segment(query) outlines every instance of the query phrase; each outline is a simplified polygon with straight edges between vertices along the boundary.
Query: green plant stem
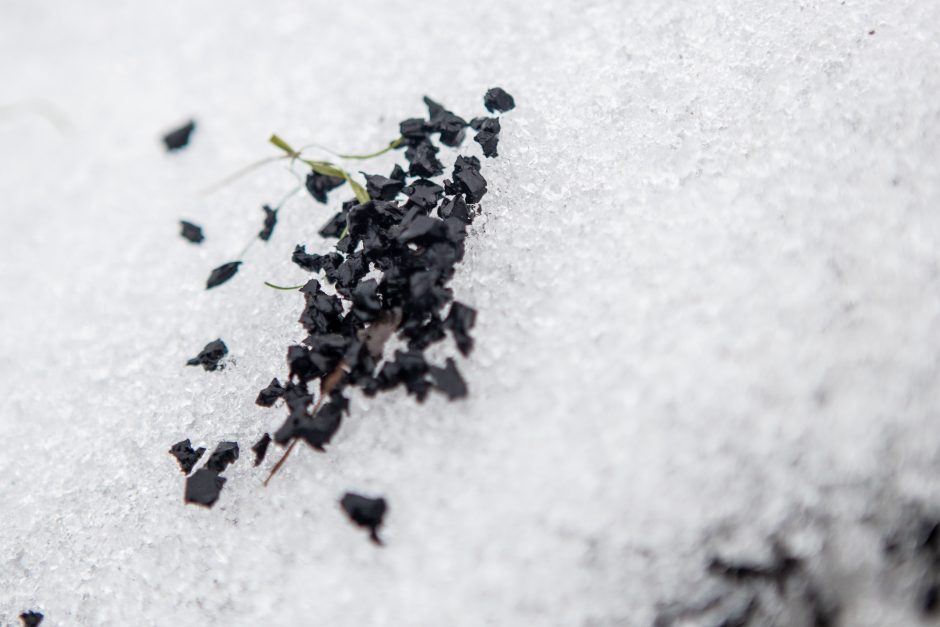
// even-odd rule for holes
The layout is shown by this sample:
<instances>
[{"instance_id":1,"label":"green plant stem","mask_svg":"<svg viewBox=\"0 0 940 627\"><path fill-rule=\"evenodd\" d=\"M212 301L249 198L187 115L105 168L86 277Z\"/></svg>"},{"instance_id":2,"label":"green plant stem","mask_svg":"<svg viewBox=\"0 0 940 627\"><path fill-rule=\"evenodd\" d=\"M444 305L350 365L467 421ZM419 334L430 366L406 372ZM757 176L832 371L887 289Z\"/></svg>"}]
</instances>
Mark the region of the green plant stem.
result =
<instances>
[{"instance_id":1,"label":"green plant stem","mask_svg":"<svg viewBox=\"0 0 940 627\"><path fill-rule=\"evenodd\" d=\"M265 281L264 284L269 287L275 289L285 291L292 291L301 289L305 285L291 286L281 286Z\"/></svg>"}]
</instances>

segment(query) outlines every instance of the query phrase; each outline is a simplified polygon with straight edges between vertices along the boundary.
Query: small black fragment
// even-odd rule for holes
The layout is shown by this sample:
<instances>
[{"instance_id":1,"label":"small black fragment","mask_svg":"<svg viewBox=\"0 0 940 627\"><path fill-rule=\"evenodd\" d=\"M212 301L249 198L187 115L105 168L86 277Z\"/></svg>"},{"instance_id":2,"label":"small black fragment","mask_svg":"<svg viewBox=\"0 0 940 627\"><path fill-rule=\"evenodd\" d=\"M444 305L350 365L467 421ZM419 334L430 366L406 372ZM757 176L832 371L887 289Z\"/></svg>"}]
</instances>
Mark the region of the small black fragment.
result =
<instances>
[{"instance_id":1,"label":"small black fragment","mask_svg":"<svg viewBox=\"0 0 940 627\"><path fill-rule=\"evenodd\" d=\"M406 178L406 173L400 165L396 164L391 172L388 178L404 182Z\"/></svg>"},{"instance_id":2,"label":"small black fragment","mask_svg":"<svg viewBox=\"0 0 940 627\"><path fill-rule=\"evenodd\" d=\"M410 142L415 140L419 141L422 140L426 137L427 133L424 120L420 118L411 118L405 120L400 123L400 135Z\"/></svg>"},{"instance_id":3,"label":"small black fragment","mask_svg":"<svg viewBox=\"0 0 940 627\"><path fill-rule=\"evenodd\" d=\"M206 371L214 371L219 368L219 362L228 352L227 346L220 338L207 344L197 356L187 361L187 365L192 366L197 366L202 365Z\"/></svg>"},{"instance_id":4,"label":"small black fragment","mask_svg":"<svg viewBox=\"0 0 940 627\"><path fill-rule=\"evenodd\" d=\"M173 445L169 451L177 460L183 473L188 475L205 452L206 448L202 447L194 450L191 445L191 441L188 438Z\"/></svg>"},{"instance_id":5,"label":"small black fragment","mask_svg":"<svg viewBox=\"0 0 940 627\"><path fill-rule=\"evenodd\" d=\"M22 622L23 627L36 627L40 625L44 619L44 614L31 610L21 613L19 617Z\"/></svg>"},{"instance_id":6,"label":"small black fragment","mask_svg":"<svg viewBox=\"0 0 940 627\"><path fill-rule=\"evenodd\" d=\"M377 544L382 544L377 534L377 530L381 525L388 506L384 498L370 498L355 493L347 492L341 499L340 504L352 521L357 525L370 530L370 538Z\"/></svg>"},{"instance_id":7,"label":"small black fragment","mask_svg":"<svg viewBox=\"0 0 940 627\"><path fill-rule=\"evenodd\" d=\"M442 144L452 147L460 146L464 138L464 129L468 125L466 121L452 112L448 110L438 103L425 96L424 101L429 110L429 121L427 125L428 130L440 133L440 140Z\"/></svg>"},{"instance_id":8,"label":"small black fragment","mask_svg":"<svg viewBox=\"0 0 940 627\"><path fill-rule=\"evenodd\" d=\"M180 220L181 230L181 236L185 239L193 243L198 244L202 242L205 238L201 228L199 226L184 220Z\"/></svg>"},{"instance_id":9,"label":"small black fragment","mask_svg":"<svg viewBox=\"0 0 940 627\"><path fill-rule=\"evenodd\" d=\"M265 457L269 445L271 441L271 436L267 433L265 433L260 440L251 447L253 452L255 453L254 467L260 465Z\"/></svg>"},{"instance_id":10,"label":"small black fragment","mask_svg":"<svg viewBox=\"0 0 940 627\"><path fill-rule=\"evenodd\" d=\"M462 196L456 196L452 198L446 198L442 204L438 207L438 214L441 219L455 218L466 224L472 223L473 215Z\"/></svg>"},{"instance_id":11,"label":"small black fragment","mask_svg":"<svg viewBox=\"0 0 940 627\"><path fill-rule=\"evenodd\" d=\"M515 107L514 100L512 96L500 87L495 87L488 90L484 97L484 107L491 113L495 111L504 112L511 110Z\"/></svg>"},{"instance_id":12,"label":"small black fragment","mask_svg":"<svg viewBox=\"0 0 940 627\"><path fill-rule=\"evenodd\" d=\"M320 235L325 238L338 238L346 228L347 218L346 210L344 210L335 214L319 231Z\"/></svg>"},{"instance_id":13,"label":"small black fragment","mask_svg":"<svg viewBox=\"0 0 940 627\"><path fill-rule=\"evenodd\" d=\"M327 202L327 192L342 185L346 180L342 177L330 176L311 171L306 178L306 186L311 195L318 201L324 204Z\"/></svg>"},{"instance_id":14,"label":"small black fragment","mask_svg":"<svg viewBox=\"0 0 940 627\"><path fill-rule=\"evenodd\" d=\"M421 178L415 181L408 186L404 188L403 192L408 197L410 202L424 210L428 211L436 206L444 192L443 188L429 180Z\"/></svg>"},{"instance_id":15,"label":"small black fragment","mask_svg":"<svg viewBox=\"0 0 940 627\"><path fill-rule=\"evenodd\" d=\"M451 306L449 313L444 322L445 327L450 330L454 337L458 348L463 355L468 355L473 347L473 340L469 333L470 329L474 326L476 317L476 310L461 303L455 301Z\"/></svg>"},{"instance_id":16,"label":"small black fragment","mask_svg":"<svg viewBox=\"0 0 940 627\"><path fill-rule=\"evenodd\" d=\"M195 127L195 122L191 119L187 124L167 134L162 138L168 152L182 149L189 143L191 134Z\"/></svg>"},{"instance_id":17,"label":"small black fragment","mask_svg":"<svg viewBox=\"0 0 940 627\"><path fill-rule=\"evenodd\" d=\"M471 121L471 126L478 131L474 138L475 141L481 145L484 155L489 158L498 156L497 148L501 126L498 118L484 118L476 118Z\"/></svg>"},{"instance_id":18,"label":"small black fragment","mask_svg":"<svg viewBox=\"0 0 940 627\"><path fill-rule=\"evenodd\" d=\"M184 498L185 502L199 504L210 508L217 500L226 479L220 476L218 472L205 468L201 468L187 478Z\"/></svg>"},{"instance_id":19,"label":"small black fragment","mask_svg":"<svg viewBox=\"0 0 940 627\"><path fill-rule=\"evenodd\" d=\"M458 156L455 161L453 177L453 183L455 190L465 194L467 202L472 203L478 203L485 194L487 190L486 181L480 173L480 161L474 157L470 157Z\"/></svg>"},{"instance_id":20,"label":"small black fragment","mask_svg":"<svg viewBox=\"0 0 940 627\"><path fill-rule=\"evenodd\" d=\"M277 216L278 210L272 209L266 204L262 208L266 214L264 221L263 228L259 233L259 238L264 241L268 241L272 235L277 222Z\"/></svg>"},{"instance_id":21,"label":"small black fragment","mask_svg":"<svg viewBox=\"0 0 940 627\"><path fill-rule=\"evenodd\" d=\"M435 388L442 392L451 400L467 396L467 387L452 358L447 358L445 368L430 366L430 375L434 384Z\"/></svg>"},{"instance_id":22,"label":"small black fragment","mask_svg":"<svg viewBox=\"0 0 940 627\"><path fill-rule=\"evenodd\" d=\"M366 189L370 197L376 200L384 200L389 201L395 198L404 186L404 181L379 175L369 175L364 173L367 182Z\"/></svg>"},{"instance_id":23,"label":"small black fragment","mask_svg":"<svg viewBox=\"0 0 940 627\"><path fill-rule=\"evenodd\" d=\"M426 139L419 143L409 147L405 153L405 158L410 162L409 174L414 176L429 177L436 176L443 173L444 169L443 165L437 157L439 149Z\"/></svg>"},{"instance_id":24,"label":"small black fragment","mask_svg":"<svg viewBox=\"0 0 940 627\"><path fill-rule=\"evenodd\" d=\"M204 468L220 473L224 471L228 465L235 462L239 456L239 447L237 442L223 441L218 444L216 448L210 456Z\"/></svg>"},{"instance_id":25,"label":"small black fragment","mask_svg":"<svg viewBox=\"0 0 940 627\"><path fill-rule=\"evenodd\" d=\"M236 261L234 262L230 262L216 268L212 271L206 285L206 289L211 289L226 282L232 278L238 271L241 261Z\"/></svg>"},{"instance_id":26,"label":"small black fragment","mask_svg":"<svg viewBox=\"0 0 940 627\"><path fill-rule=\"evenodd\" d=\"M291 260L300 267L311 272L320 272L322 265L322 256L317 254L310 254L306 252L305 245L297 245L292 255Z\"/></svg>"},{"instance_id":27,"label":"small black fragment","mask_svg":"<svg viewBox=\"0 0 940 627\"><path fill-rule=\"evenodd\" d=\"M255 401L257 405L264 407L272 407L276 400L284 396L285 391L276 377L274 378L268 386L260 391Z\"/></svg>"}]
</instances>

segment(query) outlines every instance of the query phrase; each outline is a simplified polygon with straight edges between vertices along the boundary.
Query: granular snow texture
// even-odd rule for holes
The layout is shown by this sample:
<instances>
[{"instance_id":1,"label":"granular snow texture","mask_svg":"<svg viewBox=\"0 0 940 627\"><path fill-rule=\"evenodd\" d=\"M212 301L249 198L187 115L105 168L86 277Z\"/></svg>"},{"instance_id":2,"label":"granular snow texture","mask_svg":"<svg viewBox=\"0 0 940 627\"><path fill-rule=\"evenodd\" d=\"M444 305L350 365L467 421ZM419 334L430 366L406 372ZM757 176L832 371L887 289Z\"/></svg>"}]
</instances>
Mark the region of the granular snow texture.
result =
<instances>
[{"instance_id":1,"label":"granular snow texture","mask_svg":"<svg viewBox=\"0 0 940 627\"><path fill-rule=\"evenodd\" d=\"M23 610L41 610L49 625L653 625L709 625L750 612L752 625L807 625L824 610L840 625L902 625L920 621L926 564L914 528L940 513L940 72L940 2L540 1L421 2L43 2L7 0L0 9L0 103L33 102L0 111L0 624L14 624ZM197 191L245 164L275 152L264 140L274 131L298 145L315 142L344 151L378 150L397 135L398 120L424 113L424 93L465 117L484 115L482 95L496 85L513 94L517 108L503 117L498 159L483 161L489 188L453 285L458 299L478 309L475 352L457 360L471 393L455 403L436 395L420 406L400 391L370 399L353 395L350 413L325 455L300 447L267 489L260 485L279 448L257 469L245 458L226 469L226 486L213 510L183 504L184 479L167 448L188 437L195 448L235 440L245 450L283 417L253 404L258 391L284 369L284 347L301 339L299 294L265 289L262 280L295 285L309 276L289 260L297 243L321 254L332 246L315 232L335 210L298 195L281 210L272 239L255 244L232 281L206 292L205 278L258 233L262 205L275 203L297 180L274 165L207 197ZM770 564L775 541L802 561L785 591L708 570L711 558ZM337 502L346 491L385 497L388 504L379 548L348 520ZM185 367L197 348L220 336L229 348L222 370ZM198 123L186 148L168 155L160 138L192 117ZM200 224L207 238L198 248L179 236L180 218ZM70 123L62 134L35 111L63 109ZM394 152L364 168L384 175L401 156ZM456 352L450 340L431 351L439 364ZM890 536L903 539L892 553L883 549ZM468 139L461 151L482 156Z\"/></svg>"}]
</instances>

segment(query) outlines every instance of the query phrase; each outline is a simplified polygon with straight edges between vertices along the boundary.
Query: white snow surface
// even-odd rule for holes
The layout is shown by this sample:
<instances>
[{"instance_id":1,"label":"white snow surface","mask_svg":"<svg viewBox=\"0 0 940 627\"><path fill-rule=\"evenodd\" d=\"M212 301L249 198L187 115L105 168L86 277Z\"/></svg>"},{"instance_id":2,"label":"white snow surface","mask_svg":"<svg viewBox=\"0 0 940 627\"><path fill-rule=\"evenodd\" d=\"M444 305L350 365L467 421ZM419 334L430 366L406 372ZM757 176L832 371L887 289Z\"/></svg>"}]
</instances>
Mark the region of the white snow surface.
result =
<instances>
[{"instance_id":1,"label":"white snow surface","mask_svg":"<svg viewBox=\"0 0 940 627\"><path fill-rule=\"evenodd\" d=\"M66 112L64 133L26 107L0 114L0 625L16 624L21 610L40 610L49 625L630 625L719 623L703 607L737 589L705 568L713 555L761 561L776 538L802 559L845 625L918 625L918 565L886 560L882 540L914 512L940 509L940 359L940 2L923 1L523 1L435 2L185 1L137 2L5 0L0 8L0 104L38 99ZM475 352L457 360L472 393L456 403L434 394L422 406L401 392L352 398L351 413L325 454L299 448L267 489L261 483L279 451L255 469L249 446L283 420L284 410L257 408L253 397L274 376L284 377L286 346L302 339L300 295L265 288L262 280L295 285L308 277L288 259L296 243L322 253L331 245L315 233L349 192L335 193L326 208L304 193L287 204L271 242L253 245L237 278L213 291L202 289L211 268L232 259L262 224L261 204L274 202L296 184L285 168L273 164L207 197L199 189L274 150L265 141L275 131L296 144L316 142L344 151L371 151L397 136L398 120L425 114L425 93L467 118L484 114L482 94L497 84L516 96L517 109L502 116L500 157L483 163L490 186L453 285L458 299L479 309ZM243 449L213 510L182 503L184 479L167 448L183 437L209 449L230 438ZM379 548L347 520L336 502L346 489L387 497L389 509ZM799 598L765 590L757 624L812 625ZM232 351L221 373L185 367L185 361L218 336ZM193 115L199 124L188 149L166 155L158 138ZM203 225L208 239L197 248L178 236L181 217ZM385 174L402 155L395 152L361 166ZM457 352L449 339L430 352L438 362ZM460 152L480 155L470 137Z\"/></svg>"}]
</instances>

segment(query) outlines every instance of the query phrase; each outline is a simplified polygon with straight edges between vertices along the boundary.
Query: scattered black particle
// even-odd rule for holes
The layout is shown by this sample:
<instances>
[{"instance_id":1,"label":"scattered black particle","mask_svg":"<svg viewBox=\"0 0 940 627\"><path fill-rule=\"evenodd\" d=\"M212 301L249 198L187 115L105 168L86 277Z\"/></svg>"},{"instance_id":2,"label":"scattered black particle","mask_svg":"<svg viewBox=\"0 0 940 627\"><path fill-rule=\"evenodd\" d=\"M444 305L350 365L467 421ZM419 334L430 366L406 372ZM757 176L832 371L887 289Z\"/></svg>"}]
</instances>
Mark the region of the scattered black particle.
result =
<instances>
[{"instance_id":1,"label":"scattered black particle","mask_svg":"<svg viewBox=\"0 0 940 627\"><path fill-rule=\"evenodd\" d=\"M474 136L474 141L481 145L484 155L489 158L498 157L497 149L500 130L501 130L500 123L498 118L484 118L474 118L471 122L471 127L479 132Z\"/></svg>"},{"instance_id":2,"label":"scattered black particle","mask_svg":"<svg viewBox=\"0 0 940 627\"><path fill-rule=\"evenodd\" d=\"M220 473L237 460L239 456L239 447L236 442L224 441L218 444L216 448L210 456L204 468Z\"/></svg>"},{"instance_id":3,"label":"scattered black particle","mask_svg":"<svg viewBox=\"0 0 940 627\"><path fill-rule=\"evenodd\" d=\"M404 187L404 181L379 175L369 175L364 173L367 182L366 189L370 197L376 200L382 200L389 201L394 199Z\"/></svg>"},{"instance_id":4,"label":"scattered black particle","mask_svg":"<svg viewBox=\"0 0 940 627\"><path fill-rule=\"evenodd\" d=\"M436 206L444 192L442 187L426 179L418 179L403 190L404 194L408 197L410 202L419 207L425 210L429 210Z\"/></svg>"},{"instance_id":5,"label":"scattered black particle","mask_svg":"<svg viewBox=\"0 0 940 627\"><path fill-rule=\"evenodd\" d=\"M346 227L347 221L347 213L348 209L344 209L344 210L336 214L320 229L319 234L325 238L337 238L342 234Z\"/></svg>"},{"instance_id":6,"label":"scattered black particle","mask_svg":"<svg viewBox=\"0 0 940 627\"><path fill-rule=\"evenodd\" d=\"M271 441L271 436L267 433L265 433L260 440L251 447L253 452L255 453L254 467L260 465L264 459L266 455L268 447Z\"/></svg>"},{"instance_id":7,"label":"scattered black particle","mask_svg":"<svg viewBox=\"0 0 940 627\"><path fill-rule=\"evenodd\" d=\"M495 111L504 112L511 110L515 107L514 98L500 87L495 87L488 90L484 97L484 107L491 113Z\"/></svg>"},{"instance_id":8,"label":"scattered black particle","mask_svg":"<svg viewBox=\"0 0 940 627\"><path fill-rule=\"evenodd\" d=\"M206 285L206 289L211 289L226 282L232 278L238 271L241 261L236 261L234 262L230 262L216 268L212 271Z\"/></svg>"},{"instance_id":9,"label":"scattered black particle","mask_svg":"<svg viewBox=\"0 0 940 627\"><path fill-rule=\"evenodd\" d=\"M260 391L256 399L256 404L265 407L272 407L276 400L283 397L285 393L284 389L281 385L277 378L274 378L268 386Z\"/></svg>"},{"instance_id":10,"label":"scattered black particle","mask_svg":"<svg viewBox=\"0 0 940 627\"><path fill-rule=\"evenodd\" d=\"M181 236L185 239L193 243L198 244L205 240L201 227L187 221L182 220L180 221L181 229Z\"/></svg>"},{"instance_id":11,"label":"scattered black particle","mask_svg":"<svg viewBox=\"0 0 940 627\"><path fill-rule=\"evenodd\" d=\"M188 438L173 445L169 451L177 460L183 473L188 475L205 452L206 449L202 447L194 450Z\"/></svg>"},{"instance_id":12,"label":"scattered black particle","mask_svg":"<svg viewBox=\"0 0 940 627\"><path fill-rule=\"evenodd\" d=\"M418 143L407 148L405 154L405 158L409 161L410 165L408 173L413 176L428 177L432 177L442 174L444 170L443 164L437 159L438 148L425 138Z\"/></svg>"},{"instance_id":13,"label":"scattered black particle","mask_svg":"<svg viewBox=\"0 0 940 627\"><path fill-rule=\"evenodd\" d=\"M438 213L439 217L445 220L449 218L455 218L467 224L472 223L473 216L462 196L445 198L443 203L438 207Z\"/></svg>"},{"instance_id":14,"label":"scattered black particle","mask_svg":"<svg viewBox=\"0 0 940 627\"><path fill-rule=\"evenodd\" d=\"M263 228L259 233L259 238L264 241L268 241L272 235L277 222L277 216L278 210L272 209L265 204L262 208L265 213Z\"/></svg>"},{"instance_id":15,"label":"scattered black particle","mask_svg":"<svg viewBox=\"0 0 940 627\"><path fill-rule=\"evenodd\" d=\"M480 173L480 161L474 157L470 157L458 156L455 162L453 174L453 185L456 192L465 194L468 203L478 203L486 193L487 189L486 181Z\"/></svg>"},{"instance_id":16,"label":"scattered black particle","mask_svg":"<svg viewBox=\"0 0 940 627\"><path fill-rule=\"evenodd\" d=\"M467 396L467 387L452 358L447 358L445 368L430 367L430 375L436 389L440 390L451 400Z\"/></svg>"},{"instance_id":17,"label":"scattered black particle","mask_svg":"<svg viewBox=\"0 0 940 627\"><path fill-rule=\"evenodd\" d=\"M459 146L464 138L465 128L468 124L465 120L429 98L425 96L424 101L429 111L429 120L426 126L427 131L440 133L440 140L442 144L451 147Z\"/></svg>"},{"instance_id":18,"label":"scattered black particle","mask_svg":"<svg viewBox=\"0 0 940 627\"><path fill-rule=\"evenodd\" d=\"M205 468L201 468L187 478L185 492L185 502L199 504L210 508L217 500L221 490L226 480L216 471Z\"/></svg>"},{"instance_id":19,"label":"scattered black particle","mask_svg":"<svg viewBox=\"0 0 940 627\"><path fill-rule=\"evenodd\" d=\"M195 122L191 120L183 126L167 134L163 137L163 141L166 147L167 151L174 151L182 149L189 144L191 134L195 128Z\"/></svg>"},{"instance_id":20,"label":"scattered black particle","mask_svg":"<svg viewBox=\"0 0 940 627\"><path fill-rule=\"evenodd\" d=\"M300 267L311 272L319 272L322 266L321 263L322 256L317 254L310 254L306 252L304 245L297 245L292 255L291 260Z\"/></svg>"},{"instance_id":21,"label":"scattered black particle","mask_svg":"<svg viewBox=\"0 0 940 627\"><path fill-rule=\"evenodd\" d=\"M44 619L44 614L31 610L21 613L19 617L22 622L23 627L36 627L40 625Z\"/></svg>"},{"instance_id":22,"label":"scattered black particle","mask_svg":"<svg viewBox=\"0 0 940 627\"><path fill-rule=\"evenodd\" d=\"M447 317L444 322L445 327L450 330L461 353L466 356L470 353L473 347L473 340L469 333L470 329L474 326L476 318L476 310L461 303L455 301L452 305Z\"/></svg>"},{"instance_id":23,"label":"scattered black particle","mask_svg":"<svg viewBox=\"0 0 940 627\"><path fill-rule=\"evenodd\" d=\"M381 525L387 509L386 501L382 498L370 498L355 493L347 492L341 499L340 504L352 521L359 526L370 529L370 538L377 544L381 544L376 531Z\"/></svg>"},{"instance_id":24,"label":"scattered black particle","mask_svg":"<svg viewBox=\"0 0 940 627\"><path fill-rule=\"evenodd\" d=\"M202 365L206 371L214 371L220 367L219 362L228 352L227 346L220 338L207 344L197 356L187 361L187 365L192 366L197 366Z\"/></svg>"},{"instance_id":25,"label":"scattered black particle","mask_svg":"<svg viewBox=\"0 0 940 627\"><path fill-rule=\"evenodd\" d=\"M306 186L311 195L318 201L325 204L327 201L327 192L342 185L345 181L344 177L339 177L320 174L312 171L306 178Z\"/></svg>"}]
</instances>

